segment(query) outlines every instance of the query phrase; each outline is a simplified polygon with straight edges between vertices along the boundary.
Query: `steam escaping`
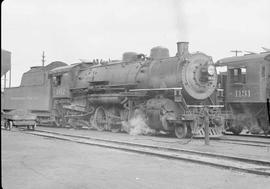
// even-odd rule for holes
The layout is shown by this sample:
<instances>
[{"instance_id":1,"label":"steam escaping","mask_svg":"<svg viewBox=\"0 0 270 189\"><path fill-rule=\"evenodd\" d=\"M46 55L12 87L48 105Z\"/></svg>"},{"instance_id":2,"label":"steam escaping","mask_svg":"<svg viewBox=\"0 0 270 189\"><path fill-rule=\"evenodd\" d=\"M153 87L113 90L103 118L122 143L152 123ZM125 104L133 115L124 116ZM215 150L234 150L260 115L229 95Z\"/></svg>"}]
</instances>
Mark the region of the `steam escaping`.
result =
<instances>
[{"instance_id":1,"label":"steam escaping","mask_svg":"<svg viewBox=\"0 0 270 189\"><path fill-rule=\"evenodd\" d=\"M263 131L260 127L257 120L254 117L251 113L247 112L244 113L235 115L234 118L234 123L236 127L238 126L243 128L244 129L245 129L252 134L258 134L262 132Z\"/></svg>"},{"instance_id":2,"label":"steam escaping","mask_svg":"<svg viewBox=\"0 0 270 189\"><path fill-rule=\"evenodd\" d=\"M174 15L173 15L175 20L175 24L177 31L177 35L178 41L189 41L188 31L188 27L187 16L185 10L185 4L184 0L173 0L173 9Z\"/></svg>"},{"instance_id":3,"label":"steam escaping","mask_svg":"<svg viewBox=\"0 0 270 189\"><path fill-rule=\"evenodd\" d=\"M156 131L153 129L149 128L149 125L148 127L146 117L145 115L141 110L137 109L138 110L135 110L133 117L128 121L122 121L122 127L125 131L131 135L135 136L136 135L151 135L156 134Z\"/></svg>"}]
</instances>

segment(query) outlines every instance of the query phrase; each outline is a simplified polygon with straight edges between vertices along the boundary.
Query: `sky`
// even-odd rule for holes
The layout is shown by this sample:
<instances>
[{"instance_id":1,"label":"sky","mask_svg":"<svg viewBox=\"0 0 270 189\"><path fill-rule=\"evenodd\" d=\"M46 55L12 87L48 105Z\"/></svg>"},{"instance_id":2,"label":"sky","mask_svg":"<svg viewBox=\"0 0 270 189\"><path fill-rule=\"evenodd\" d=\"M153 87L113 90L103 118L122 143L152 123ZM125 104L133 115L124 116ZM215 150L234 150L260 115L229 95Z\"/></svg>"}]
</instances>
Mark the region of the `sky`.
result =
<instances>
[{"instance_id":1,"label":"sky","mask_svg":"<svg viewBox=\"0 0 270 189\"><path fill-rule=\"evenodd\" d=\"M263 51L261 47L270 48L270 0L237 0L231 1L223 0L99 0L6 0L2 4L1 30L2 48L12 52L12 86L18 86L23 73L29 70L31 66L41 65L41 55L44 50L46 58L45 64L58 60L69 64L77 62L81 59L91 60L95 58L104 59L121 59L123 52L132 51L149 55L151 47L158 46L168 47L171 56L176 55L176 41L188 41L190 52L200 51L212 56L214 61L226 57L235 55L229 51L236 49L258 52Z\"/></svg>"}]
</instances>

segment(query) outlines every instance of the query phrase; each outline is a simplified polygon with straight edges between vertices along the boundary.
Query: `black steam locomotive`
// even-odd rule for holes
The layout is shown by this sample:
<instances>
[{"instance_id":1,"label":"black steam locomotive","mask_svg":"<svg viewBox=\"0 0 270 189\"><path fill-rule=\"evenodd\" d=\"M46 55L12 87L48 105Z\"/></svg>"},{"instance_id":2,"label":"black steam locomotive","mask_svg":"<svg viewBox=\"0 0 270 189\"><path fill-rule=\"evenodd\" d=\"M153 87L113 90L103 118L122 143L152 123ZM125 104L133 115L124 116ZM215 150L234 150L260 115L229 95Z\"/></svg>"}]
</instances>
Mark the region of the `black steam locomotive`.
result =
<instances>
[{"instance_id":1,"label":"black steam locomotive","mask_svg":"<svg viewBox=\"0 0 270 189\"><path fill-rule=\"evenodd\" d=\"M200 52L192 53L188 53L188 42L179 42L177 45L177 55L170 58L168 49L161 47L156 47L151 50L150 57L132 52L123 53L123 59L119 61L111 61L107 62L101 61L85 62L74 64L67 66L61 66L48 71L48 79L45 83L49 82L46 92L49 99L45 99L49 104L43 112L43 119L46 111L48 120L52 121L58 126L74 125L72 126L95 128L101 131L108 130L115 132L123 130L129 132L135 127L134 123L137 119L141 119L151 129L155 131L164 131L169 133L173 132L179 138L181 138L193 135L203 137L205 134L205 114L209 119L209 133L210 137L215 137L220 136L224 127L225 118L221 111L221 107L216 105L215 92L217 84L217 74L212 58ZM25 99L20 97L20 92L12 95L8 91L9 95L4 95L4 101L8 102L12 102L11 97L17 96L15 100ZM11 110L9 103L5 103L5 110ZM26 98L39 98L40 96L33 94ZM35 111L38 112L38 107L35 107ZM24 86L21 86L22 91Z\"/></svg>"}]
</instances>

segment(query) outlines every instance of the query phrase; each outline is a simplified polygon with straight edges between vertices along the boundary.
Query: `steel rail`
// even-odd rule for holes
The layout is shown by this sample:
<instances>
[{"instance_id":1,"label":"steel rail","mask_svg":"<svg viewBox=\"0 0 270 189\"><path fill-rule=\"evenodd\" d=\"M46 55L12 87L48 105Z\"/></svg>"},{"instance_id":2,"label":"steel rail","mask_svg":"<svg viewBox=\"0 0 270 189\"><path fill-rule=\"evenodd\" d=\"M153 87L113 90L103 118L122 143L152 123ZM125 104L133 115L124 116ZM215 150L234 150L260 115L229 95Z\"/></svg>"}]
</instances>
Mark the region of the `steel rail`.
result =
<instances>
[{"instance_id":1,"label":"steel rail","mask_svg":"<svg viewBox=\"0 0 270 189\"><path fill-rule=\"evenodd\" d=\"M223 132L225 133L223 133L226 137L226 135L229 136L245 137L254 138L266 138L270 139L270 135L266 135L252 134L242 134L236 135L232 133Z\"/></svg>"},{"instance_id":2,"label":"steel rail","mask_svg":"<svg viewBox=\"0 0 270 189\"><path fill-rule=\"evenodd\" d=\"M203 152L173 148L169 148L155 145L149 145L137 143L105 139L98 138L94 137L90 137L78 135L73 135L56 132L40 130L34 131L26 131L26 133L34 135L52 138L79 143L109 148L121 150L138 153L152 155L165 158L188 161L191 162L223 168L233 170L255 174L259 175L270 176L270 161L257 160L251 159L232 156L227 156L222 154Z\"/></svg>"},{"instance_id":3,"label":"steel rail","mask_svg":"<svg viewBox=\"0 0 270 189\"><path fill-rule=\"evenodd\" d=\"M269 136L269 141L267 137L254 137L256 136L248 137L244 138L244 136L229 136L223 135L225 136L220 138L216 141L224 142L233 143L243 145L257 146L266 147L270 147L270 138ZM252 140L254 139L260 139L258 140Z\"/></svg>"},{"instance_id":4,"label":"steel rail","mask_svg":"<svg viewBox=\"0 0 270 189\"><path fill-rule=\"evenodd\" d=\"M212 140L220 142L233 144L244 145L252 146L263 147L270 147L270 136L256 137L259 138L269 138L269 142L267 141L259 141L249 140L241 139L241 137L238 138L240 139L223 138L231 135L225 134L224 137L218 138L216 138L212 139ZM237 137L241 135L239 135L232 135L232 137ZM83 130L88 130L90 129L82 128L80 129ZM255 136L251 136L249 135L250 138L256 138ZM49 128L52 126L43 126ZM56 128L58 127L54 127L52 128ZM167 138L172 138L170 137L169 137ZM65 129L64 127L63 129ZM196 138L195 136L194 138ZM229 142L226 142L227 141Z\"/></svg>"},{"instance_id":5,"label":"steel rail","mask_svg":"<svg viewBox=\"0 0 270 189\"><path fill-rule=\"evenodd\" d=\"M258 140L258 142L250 141L245 141L231 140L227 139L229 140L224 140L220 139L222 140L218 140L218 142L231 144L244 145L251 146L262 147L266 147L270 148L270 143L262 143L264 142L260 143Z\"/></svg>"},{"instance_id":6,"label":"steel rail","mask_svg":"<svg viewBox=\"0 0 270 189\"><path fill-rule=\"evenodd\" d=\"M264 147L270 147L270 141L261 141L247 140L239 139L223 138L219 138L221 139L216 139L217 142L228 143L232 144L245 145L251 146Z\"/></svg>"}]
</instances>

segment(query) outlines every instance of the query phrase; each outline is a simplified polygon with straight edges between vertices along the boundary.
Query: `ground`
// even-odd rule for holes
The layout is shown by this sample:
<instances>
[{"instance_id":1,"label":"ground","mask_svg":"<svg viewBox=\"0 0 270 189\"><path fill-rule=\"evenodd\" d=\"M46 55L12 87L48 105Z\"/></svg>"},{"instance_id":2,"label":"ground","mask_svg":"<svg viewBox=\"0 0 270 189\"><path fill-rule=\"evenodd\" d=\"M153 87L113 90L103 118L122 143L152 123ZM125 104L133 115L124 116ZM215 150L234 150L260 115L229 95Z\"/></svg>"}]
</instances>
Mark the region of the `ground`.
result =
<instances>
[{"instance_id":1,"label":"ground","mask_svg":"<svg viewBox=\"0 0 270 189\"><path fill-rule=\"evenodd\" d=\"M260 176L212 167L183 161L171 160L151 156L92 146L64 141L29 135L21 132L13 132L1 130L2 150L2 188L17 189L55 188L59 189L88 188L105 188L125 188L185 188L192 189L198 188L202 189L207 188L230 188L261 189L270 187L270 181L269 177Z\"/></svg>"}]
</instances>

